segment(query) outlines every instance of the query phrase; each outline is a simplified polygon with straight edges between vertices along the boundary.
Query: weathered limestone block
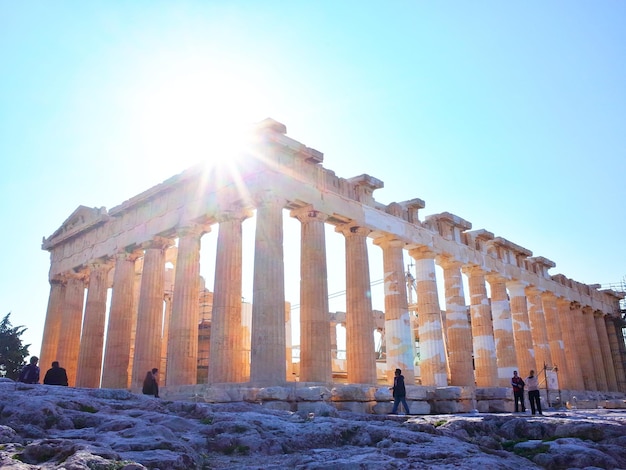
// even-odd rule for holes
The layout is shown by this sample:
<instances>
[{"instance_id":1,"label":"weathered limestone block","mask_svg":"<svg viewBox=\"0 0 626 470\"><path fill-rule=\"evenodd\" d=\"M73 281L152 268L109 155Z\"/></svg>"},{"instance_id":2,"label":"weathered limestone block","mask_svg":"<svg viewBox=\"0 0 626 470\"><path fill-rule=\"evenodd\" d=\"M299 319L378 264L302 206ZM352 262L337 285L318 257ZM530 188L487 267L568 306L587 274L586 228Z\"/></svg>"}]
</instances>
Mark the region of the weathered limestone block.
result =
<instances>
[{"instance_id":1,"label":"weathered limestone block","mask_svg":"<svg viewBox=\"0 0 626 470\"><path fill-rule=\"evenodd\" d=\"M297 410L299 413L303 413L307 414L312 413L316 416L328 417L337 416L337 410L335 407L323 402L297 402Z\"/></svg>"},{"instance_id":2,"label":"weathered limestone block","mask_svg":"<svg viewBox=\"0 0 626 470\"><path fill-rule=\"evenodd\" d=\"M331 400L334 402L355 401L362 402L366 402L375 400L375 396L376 388L371 386L355 384L357 385L342 385L335 387L331 390Z\"/></svg>"},{"instance_id":3,"label":"weathered limestone block","mask_svg":"<svg viewBox=\"0 0 626 470\"><path fill-rule=\"evenodd\" d=\"M602 402L600 402L600 406L603 408L608 409L625 409L626 407L626 400L621 399L613 399L611 400L606 400Z\"/></svg>"},{"instance_id":4,"label":"weathered limestone block","mask_svg":"<svg viewBox=\"0 0 626 470\"><path fill-rule=\"evenodd\" d=\"M478 400L476 403L476 408L479 412L484 413L491 413L512 412L514 408L513 402L502 400Z\"/></svg>"},{"instance_id":5,"label":"weathered limestone block","mask_svg":"<svg viewBox=\"0 0 626 470\"><path fill-rule=\"evenodd\" d=\"M330 399L331 395L331 390L326 387L318 386L310 387L296 388L295 392L296 400L299 401L318 401L326 399Z\"/></svg>"},{"instance_id":6,"label":"weathered limestone block","mask_svg":"<svg viewBox=\"0 0 626 470\"><path fill-rule=\"evenodd\" d=\"M292 409L292 404L288 402L278 401L275 400L273 401L262 402L262 406L267 409L277 410L282 411L295 411L293 410Z\"/></svg>"},{"instance_id":7,"label":"weathered limestone block","mask_svg":"<svg viewBox=\"0 0 626 470\"><path fill-rule=\"evenodd\" d=\"M492 387L488 388L476 388L476 400L505 400L513 398L512 389L511 387Z\"/></svg>"},{"instance_id":8,"label":"weathered limestone block","mask_svg":"<svg viewBox=\"0 0 626 470\"><path fill-rule=\"evenodd\" d=\"M373 413L373 409L376 404L375 401L364 402L360 401L338 401L333 403L337 409L341 411L348 411L356 413L371 414Z\"/></svg>"},{"instance_id":9,"label":"weathered limestone block","mask_svg":"<svg viewBox=\"0 0 626 470\"><path fill-rule=\"evenodd\" d=\"M290 396L290 388L281 387L275 386L277 387L267 387L259 389L257 395L256 394L257 401L286 401Z\"/></svg>"},{"instance_id":10,"label":"weathered limestone block","mask_svg":"<svg viewBox=\"0 0 626 470\"><path fill-rule=\"evenodd\" d=\"M407 400L416 400L418 401L423 400L427 400L432 397L434 393L434 389L430 387L408 386L406 388L407 396Z\"/></svg>"}]
</instances>

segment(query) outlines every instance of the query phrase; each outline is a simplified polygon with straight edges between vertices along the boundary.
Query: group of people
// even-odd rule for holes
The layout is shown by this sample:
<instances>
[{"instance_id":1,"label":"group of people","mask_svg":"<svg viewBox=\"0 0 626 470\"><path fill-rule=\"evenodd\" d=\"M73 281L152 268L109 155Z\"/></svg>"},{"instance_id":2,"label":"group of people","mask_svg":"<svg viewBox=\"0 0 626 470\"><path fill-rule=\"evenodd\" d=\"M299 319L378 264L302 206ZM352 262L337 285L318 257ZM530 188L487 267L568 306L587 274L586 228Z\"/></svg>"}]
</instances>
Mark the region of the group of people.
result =
<instances>
[{"instance_id":1,"label":"group of people","mask_svg":"<svg viewBox=\"0 0 626 470\"><path fill-rule=\"evenodd\" d=\"M513 376L511 380L511 384L513 389L515 405L515 412L519 412L521 406L521 413L526 411L524 399L524 388L528 387L528 398L530 405L532 415L538 414L542 415L538 378L535 374L535 370L530 370L529 375L525 381L519 376L517 371L513 371Z\"/></svg>"},{"instance_id":2,"label":"group of people","mask_svg":"<svg viewBox=\"0 0 626 470\"><path fill-rule=\"evenodd\" d=\"M58 361L53 361L51 365L52 366L46 373L44 377L43 383L49 385L68 386L68 377L65 369L60 366ZM38 365L39 358L35 356L32 356L28 365L25 366L20 373L18 380L20 382L31 384L38 384L40 379L40 369Z\"/></svg>"}]
</instances>

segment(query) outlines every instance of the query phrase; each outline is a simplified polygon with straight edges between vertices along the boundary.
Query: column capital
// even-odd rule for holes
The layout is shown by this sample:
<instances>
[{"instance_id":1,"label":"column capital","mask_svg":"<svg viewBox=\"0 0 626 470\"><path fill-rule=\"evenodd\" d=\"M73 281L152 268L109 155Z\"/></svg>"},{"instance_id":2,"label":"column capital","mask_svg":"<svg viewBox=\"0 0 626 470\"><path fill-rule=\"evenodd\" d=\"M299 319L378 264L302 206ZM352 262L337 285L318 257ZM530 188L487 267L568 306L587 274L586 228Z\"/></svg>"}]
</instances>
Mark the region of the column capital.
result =
<instances>
[{"instance_id":1,"label":"column capital","mask_svg":"<svg viewBox=\"0 0 626 470\"><path fill-rule=\"evenodd\" d=\"M558 299L556 295L551 291L543 290L541 293L542 300L543 299L553 300L557 301Z\"/></svg>"},{"instance_id":2,"label":"column capital","mask_svg":"<svg viewBox=\"0 0 626 470\"><path fill-rule=\"evenodd\" d=\"M261 191L253 195L252 200L255 206L256 207L272 205L281 205L282 208L286 205L287 201L284 197L278 195L271 191Z\"/></svg>"},{"instance_id":3,"label":"column capital","mask_svg":"<svg viewBox=\"0 0 626 470\"><path fill-rule=\"evenodd\" d=\"M343 234L347 238L356 236L360 236L365 237L371 233L371 229L357 225L356 223L349 223L336 226L335 231Z\"/></svg>"},{"instance_id":4,"label":"column capital","mask_svg":"<svg viewBox=\"0 0 626 470\"><path fill-rule=\"evenodd\" d=\"M422 245L415 248L409 250L409 255L417 260L426 259L435 259L436 253L432 251L429 247Z\"/></svg>"},{"instance_id":5,"label":"column capital","mask_svg":"<svg viewBox=\"0 0 626 470\"><path fill-rule=\"evenodd\" d=\"M102 270L106 272L113 268L114 264L112 259L108 257L98 258L91 261L88 264L90 271L98 270Z\"/></svg>"},{"instance_id":6,"label":"column capital","mask_svg":"<svg viewBox=\"0 0 626 470\"><path fill-rule=\"evenodd\" d=\"M211 228L210 224L189 223L176 228L176 233L178 237L189 236L193 236L200 237L206 233L210 232ZM169 246L165 246L166 249Z\"/></svg>"},{"instance_id":7,"label":"column capital","mask_svg":"<svg viewBox=\"0 0 626 470\"><path fill-rule=\"evenodd\" d=\"M241 207L236 207L229 210L223 211L216 215L215 221L219 223L234 221L238 221L242 222L247 219L253 216L253 208L245 207ZM210 229L206 232L210 231Z\"/></svg>"},{"instance_id":8,"label":"column capital","mask_svg":"<svg viewBox=\"0 0 626 470\"><path fill-rule=\"evenodd\" d=\"M386 234L381 236L374 239L373 243L378 246L384 249L388 247L404 248L406 243L395 236L391 234Z\"/></svg>"},{"instance_id":9,"label":"column capital","mask_svg":"<svg viewBox=\"0 0 626 470\"><path fill-rule=\"evenodd\" d=\"M437 255L435 259L437 264L439 264L443 269L456 268L460 269L463 265L463 263L448 255Z\"/></svg>"},{"instance_id":10,"label":"column capital","mask_svg":"<svg viewBox=\"0 0 626 470\"><path fill-rule=\"evenodd\" d=\"M150 249L159 249L163 250L173 245L174 243L172 239L158 236L157 236L152 239L144 242L141 244L141 248L145 250Z\"/></svg>"},{"instance_id":11,"label":"column capital","mask_svg":"<svg viewBox=\"0 0 626 470\"><path fill-rule=\"evenodd\" d=\"M529 283L519 280L511 280L506 282L507 288L511 290L511 296L526 296L525 290L527 286L528 288Z\"/></svg>"},{"instance_id":12,"label":"column capital","mask_svg":"<svg viewBox=\"0 0 626 470\"><path fill-rule=\"evenodd\" d=\"M142 251L140 250L134 250L130 251L126 250L124 250L117 253L113 256L116 262L117 261L135 261L143 255Z\"/></svg>"},{"instance_id":13,"label":"column capital","mask_svg":"<svg viewBox=\"0 0 626 470\"><path fill-rule=\"evenodd\" d=\"M540 295L546 290L542 288L534 285L528 285L525 289L527 295Z\"/></svg>"},{"instance_id":14,"label":"column capital","mask_svg":"<svg viewBox=\"0 0 626 470\"><path fill-rule=\"evenodd\" d=\"M473 264L466 264L462 266L462 272L467 275L469 276L474 275L486 275L486 272L481 266Z\"/></svg>"},{"instance_id":15,"label":"column capital","mask_svg":"<svg viewBox=\"0 0 626 470\"><path fill-rule=\"evenodd\" d=\"M504 283L508 282L507 278L505 276L498 272L487 272L485 275L486 280L491 284L494 283Z\"/></svg>"},{"instance_id":16,"label":"column capital","mask_svg":"<svg viewBox=\"0 0 626 470\"><path fill-rule=\"evenodd\" d=\"M567 307L569 310L571 306L571 300L567 299L563 297L558 297L557 295L556 299L557 305L561 307Z\"/></svg>"},{"instance_id":17,"label":"column capital","mask_svg":"<svg viewBox=\"0 0 626 470\"><path fill-rule=\"evenodd\" d=\"M328 215L322 212L317 210L311 205L308 205L303 207L295 209L290 212L290 216L296 218L302 223L306 223L315 221L318 222L324 222L328 219Z\"/></svg>"}]
</instances>

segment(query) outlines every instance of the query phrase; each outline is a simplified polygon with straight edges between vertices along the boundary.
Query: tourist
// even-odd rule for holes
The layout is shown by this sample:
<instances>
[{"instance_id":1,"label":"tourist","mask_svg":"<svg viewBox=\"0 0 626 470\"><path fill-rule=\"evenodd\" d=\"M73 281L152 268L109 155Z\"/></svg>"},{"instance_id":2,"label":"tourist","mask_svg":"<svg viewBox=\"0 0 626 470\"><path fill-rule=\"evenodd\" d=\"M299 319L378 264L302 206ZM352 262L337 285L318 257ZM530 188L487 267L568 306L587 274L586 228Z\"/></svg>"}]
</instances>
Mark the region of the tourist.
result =
<instances>
[{"instance_id":1,"label":"tourist","mask_svg":"<svg viewBox=\"0 0 626 470\"><path fill-rule=\"evenodd\" d=\"M158 373L158 368L154 368L150 370L152 371L148 371L144 380L143 384L142 393L148 395L152 395L157 398L159 398L159 391L157 375Z\"/></svg>"},{"instance_id":2,"label":"tourist","mask_svg":"<svg viewBox=\"0 0 626 470\"><path fill-rule=\"evenodd\" d=\"M400 403L403 405L406 414L409 414L409 407L406 400L406 390L405 386L404 377L401 373L401 369L395 369L394 386L388 389L393 391L394 403L393 408L390 414L396 414Z\"/></svg>"},{"instance_id":3,"label":"tourist","mask_svg":"<svg viewBox=\"0 0 626 470\"><path fill-rule=\"evenodd\" d=\"M513 376L511 380L514 395L515 407L516 414L519 410L518 403L521 404L521 411L525 413L524 389L525 383L522 378L518 376L518 372L513 370Z\"/></svg>"},{"instance_id":4,"label":"tourist","mask_svg":"<svg viewBox=\"0 0 626 470\"><path fill-rule=\"evenodd\" d=\"M532 415L535 415L537 411L542 416L538 378L535 374L535 370L530 370L529 375L526 380L526 384L528 388L528 397L530 404Z\"/></svg>"},{"instance_id":5,"label":"tourist","mask_svg":"<svg viewBox=\"0 0 626 470\"><path fill-rule=\"evenodd\" d=\"M40 369L37 365L39 360L37 356L32 356L29 364L24 367L20 373L18 380L20 382L31 384L38 384L40 377Z\"/></svg>"},{"instance_id":6,"label":"tourist","mask_svg":"<svg viewBox=\"0 0 626 470\"><path fill-rule=\"evenodd\" d=\"M68 386L68 379L66 369L60 367L58 361L53 361L51 365L53 366L46 372L43 383L49 385Z\"/></svg>"}]
</instances>

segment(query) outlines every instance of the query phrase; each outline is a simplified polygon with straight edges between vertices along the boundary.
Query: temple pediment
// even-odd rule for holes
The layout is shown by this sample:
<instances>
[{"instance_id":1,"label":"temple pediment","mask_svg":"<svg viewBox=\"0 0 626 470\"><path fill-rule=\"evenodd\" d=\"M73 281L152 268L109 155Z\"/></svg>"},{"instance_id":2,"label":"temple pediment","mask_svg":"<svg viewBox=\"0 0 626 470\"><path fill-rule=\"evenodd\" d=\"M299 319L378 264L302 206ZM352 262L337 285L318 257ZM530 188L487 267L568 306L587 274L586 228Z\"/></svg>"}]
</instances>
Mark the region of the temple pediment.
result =
<instances>
[{"instance_id":1,"label":"temple pediment","mask_svg":"<svg viewBox=\"0 0 626 470\"><path fill-rule=\"evenodd\" d=\"M42 240L42 249L49 249L57 243L61 241L65 240L94 226L104 222L109 218L107 211L105 207L97 208L91 208L81 205L75 210L51 236Z\"/></svg>"}]
</instances>

